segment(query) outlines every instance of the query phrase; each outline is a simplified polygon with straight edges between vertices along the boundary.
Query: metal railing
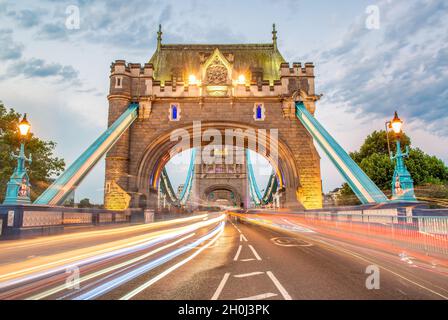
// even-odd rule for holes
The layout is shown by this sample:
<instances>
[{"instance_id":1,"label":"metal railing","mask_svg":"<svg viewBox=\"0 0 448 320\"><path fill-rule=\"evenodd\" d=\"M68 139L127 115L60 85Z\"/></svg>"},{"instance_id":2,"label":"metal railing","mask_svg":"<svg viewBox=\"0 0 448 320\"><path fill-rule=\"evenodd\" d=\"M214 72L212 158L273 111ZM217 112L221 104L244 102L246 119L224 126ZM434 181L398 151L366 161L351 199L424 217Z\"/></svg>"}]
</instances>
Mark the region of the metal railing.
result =
<instances>
[{"instance_id":1,"label":"metal railing","mask_svg":"<svg viewBox=\"0 0 448 320\"><path fill-rule=\"evenodd\" d=\"M393 215L349 214L344 214L318 213L314 212L296 216L302 216L305 224L324 228L337 233L343 232L347 236L356 236L357 239L362 239L374 246L391 246L396 249L422 252L426 255L448 259L448 216L427 216Z\"/></svg>"}]
</instances>

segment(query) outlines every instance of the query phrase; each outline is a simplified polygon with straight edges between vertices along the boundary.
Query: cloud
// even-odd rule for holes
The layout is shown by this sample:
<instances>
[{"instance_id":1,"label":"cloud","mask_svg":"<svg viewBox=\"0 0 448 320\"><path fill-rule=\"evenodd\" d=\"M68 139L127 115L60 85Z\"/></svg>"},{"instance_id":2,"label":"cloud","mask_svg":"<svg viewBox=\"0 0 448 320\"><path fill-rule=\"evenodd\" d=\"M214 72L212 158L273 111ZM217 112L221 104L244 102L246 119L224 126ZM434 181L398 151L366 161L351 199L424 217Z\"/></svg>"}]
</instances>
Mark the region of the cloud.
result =
<instances>
[{"instance_id":1,"label":"cloud","mask_svg":"<svg viewBox=\"0 0 448 320\"><path fill-rule=\"evenodd\" d=\"M8 74L17 76L21 75L27 78L41 78L56 77L63 80L72 82L74 81L78 81L78 72L71 66L62 65L58 63L48 63L42 59L32 58L30 59L17 62L10 66L8 70Z\"/></svg>"},{"instance_id":2,"label":"cloud","mask_svg":"<svg viewBox=\"0 0 448 320\"><path fill-rule=\"evenodd\" d=\"M41 23L41 18L45 15L45 11L41 10L22 9L24 10L14 11L16 10L8 11L7 14L8 16L13 18L18 24L20 26L26 28L30 28L36 26Z\"/></svg>"},{"instance_id":3,"label":"cloud","mask_svg":"<svg viewBox=\"0 0 448 320\"><path fill-rule=\"evenodd\" d=\"M21 58L23 51L24 47L22 44L18 43L15 42L12 37L12 30L8 29L0 29L0 60L16 60L20 58Z\"/></svg>"},{"instance_id":4,"label":"cloud","mask_svg":"<svg viewBox=\"0 0 448 320\"><path fill-rule=\"evenodd\" d=\"M39 39L52 40L59 40L67 38L68 33L64 23L60 22L61 23L48 23L41 26L39 31L38 31L37 35Z\"/></svg>"},{"instance_id":5,"label":"cloud","mask_svg":"<svg viewBox=\"0 0 448 320\"><path fill-rule=\"evenodd\" d=\"M318 55L318 71L322 73L318 77L319 88L326 94L326 100L346 106L349 112L355 112L365 118L388 118L395 109L405 118L423 121L428 130L444 136L448 136L448 85L448 37L446 33L448 26L448 2L430 0L401 3L391 3L387 1L380 3L381 21L380 30L367 30L364 25L364 16L360 17L345 35L342 41L330 48L322 50Z\"/></svg>"}]
</instances>

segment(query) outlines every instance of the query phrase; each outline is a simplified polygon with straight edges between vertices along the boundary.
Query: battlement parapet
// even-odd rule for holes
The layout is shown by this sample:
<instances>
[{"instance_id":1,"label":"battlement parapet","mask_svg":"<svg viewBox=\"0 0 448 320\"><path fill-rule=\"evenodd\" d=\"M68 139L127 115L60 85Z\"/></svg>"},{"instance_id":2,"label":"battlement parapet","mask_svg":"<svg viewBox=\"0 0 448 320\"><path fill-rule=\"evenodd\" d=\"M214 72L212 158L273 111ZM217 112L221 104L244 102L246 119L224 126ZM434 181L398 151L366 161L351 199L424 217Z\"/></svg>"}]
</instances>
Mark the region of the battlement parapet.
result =
<instances>
[{"instance_id":1,"label":"battlement parapet","mask_svg":"<svg viewBox=\"0 0 448 320\"><path fill-rule=\"evenodd\" d=\"M295 90L302 89L312 94L314 93L314 65L308 62L303 65L299 62L294 62L292 66L288 63L281 63L279 75L281 79L269 80L252 77L251 80L244 83L235 80L217 87L221 87L215 92L213 86L209 86L205 83L199 80L194 83L190 83L181 77L173 77L169 80L162 81L154 78L154 65L151 63L139 64L141 63L128 63L124 60L117 60L111 64L111 70L110 95L125 94L133 97L138 96L177 97L227 96L242 97L264 97L287 96L292 94Z\"/></svg>"},{"instance_id":2,"label":"battlement parapet","mask_svg":"<svg viewBox=\"0 0 448 320\"><path fill-rule=\"evenodd\" d=\"M280 64L280 73L281 77L307 77L314 76L314 67L313 63L309 62L306 62L302 68L302 63L298 62L294 62L291 67L289 63L285 62Z\"/></svg>"}]
</instances>

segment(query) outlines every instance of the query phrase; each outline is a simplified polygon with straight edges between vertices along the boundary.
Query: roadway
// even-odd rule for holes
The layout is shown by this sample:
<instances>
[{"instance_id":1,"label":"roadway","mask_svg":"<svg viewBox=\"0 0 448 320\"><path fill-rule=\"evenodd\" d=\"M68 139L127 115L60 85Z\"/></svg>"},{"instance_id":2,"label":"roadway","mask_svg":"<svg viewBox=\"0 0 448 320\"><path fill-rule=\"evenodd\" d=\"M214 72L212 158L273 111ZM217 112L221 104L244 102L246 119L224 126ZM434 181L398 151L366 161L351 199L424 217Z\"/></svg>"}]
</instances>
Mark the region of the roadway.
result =
<instances>
[{"instance_id":1,"label":"roadway","mask_svg":"<svg viewBox=\"0 0 448 320\"><path fill-rule=\"evenodd\" d=\"M321 233L317 229L297 224L294 231L267 227L219 214L211 214L187 220L162 224L131 226L25 240L7 241L0 243L0 299L204 299L230 300L242 299L448 299L448 270L443 265L429 265L424 261L402 259L398 254L367 248L361 244ZM372 265L378 266L380 271L380 289L366 289L366 268ZM287 223L296 224L294 219L284 219Z\"/></svg>"}]
</instances>

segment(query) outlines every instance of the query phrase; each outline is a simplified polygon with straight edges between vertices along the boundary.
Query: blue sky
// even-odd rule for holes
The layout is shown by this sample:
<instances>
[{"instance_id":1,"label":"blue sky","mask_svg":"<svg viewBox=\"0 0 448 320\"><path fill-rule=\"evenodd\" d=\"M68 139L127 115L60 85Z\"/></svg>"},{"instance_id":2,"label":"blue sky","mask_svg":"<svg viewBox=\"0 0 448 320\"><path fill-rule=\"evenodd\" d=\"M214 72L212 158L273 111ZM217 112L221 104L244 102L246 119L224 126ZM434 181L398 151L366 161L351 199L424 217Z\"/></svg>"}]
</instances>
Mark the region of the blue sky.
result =
<instances>
[{"instance_id":1,"label":"blue sky","mask_svg":"<svg viewBox=\"0 0 448 320\"><path fill-rule=\"evenodd\" d=\"M45 139L50 139L58 143L56 153L70 163L104 130L107 122L107 99L110 63L116 59L145 63L155 50L157 25L162 22L164 43L229 43L270 42L272 22L277 23L279 48L286 60L292 62L314 61L316 68L316 91L325 94L318 104L316 115L346 150L356 150L370 131L381 129L396 109L405 121L405 130L411 137L414 145L448 162L448 2L443 0L411 1L388 0L303 1L288 0L268 1L145 1L141 0L73 1L4 1L0 1L0 100L20 112L28 112L35 133ZM77 198L88 197L99 203L102 199L104 165L103 160L86 179L77 191ZM343 180L321 152L323 184L325 190L334 189ZM77 5L80 13L80 29L66 29L67 9L68 5ZM373 5L379 9L379 29L366 28L366 19L369 19L368 7Z\"/></svg>"}]
</instances>

